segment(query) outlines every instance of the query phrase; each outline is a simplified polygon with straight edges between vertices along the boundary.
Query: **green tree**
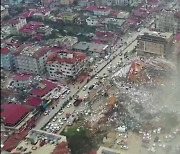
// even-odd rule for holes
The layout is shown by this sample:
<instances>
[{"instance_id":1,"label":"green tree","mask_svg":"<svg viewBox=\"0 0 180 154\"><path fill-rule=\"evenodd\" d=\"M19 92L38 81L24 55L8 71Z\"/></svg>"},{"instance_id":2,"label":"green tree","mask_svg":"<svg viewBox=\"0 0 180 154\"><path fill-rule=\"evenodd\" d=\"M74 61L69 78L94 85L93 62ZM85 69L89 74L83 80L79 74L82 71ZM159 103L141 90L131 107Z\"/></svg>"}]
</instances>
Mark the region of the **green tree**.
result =
<instances>
[{"instance_id":1,"label":"green tree","mask_svg":"<svg viewBox=\"0 0 180 154\"><path fill-rule=\"evenodd\" d=\"M85 152L89 152L93 147L93 144L91 136L89 135L90 133L90 131L86 128L82 126L73 126L68 128L66 128L68 129L61 134L65 135L67 138L67 140L72 153L75 154L81 154Z\"/></svg>"}]
</instances>

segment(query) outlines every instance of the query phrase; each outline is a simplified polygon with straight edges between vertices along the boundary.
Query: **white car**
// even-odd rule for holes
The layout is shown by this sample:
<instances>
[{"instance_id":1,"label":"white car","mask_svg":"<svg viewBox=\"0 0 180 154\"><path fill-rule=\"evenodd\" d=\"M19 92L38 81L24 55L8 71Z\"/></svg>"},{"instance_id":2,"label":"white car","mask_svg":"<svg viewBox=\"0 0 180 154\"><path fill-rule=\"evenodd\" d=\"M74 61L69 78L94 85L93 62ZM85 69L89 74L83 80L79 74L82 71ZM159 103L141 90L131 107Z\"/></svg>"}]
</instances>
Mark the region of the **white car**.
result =
<instances>
[{"instance_id":1,"label":"white car","mask_svg":"<svg viewBox=\"0 0 180 154\"><path fill-rule=\"evenodd\" d=\"M65 99L65 96L63 95L60 97L63 99Z\"/></svg>"},{"instance_id":2,"label":"white car","mask_svg":"<svg viewBox=\"0 0 180 154\"><path fill-rule=\"evenodd\" d=\"M48 113L48 111L45 111L44 113L45 117Z\"/></svg>"},{"instance_id":3,"label":"white car","mask_svg":"<svg viewBox=\"0 0 180 154\"><path fill-rule=\"evenodd\" d=\"M108 60L110 56L111 55L107 55L106 57L105 55L105 60Z\"/></svg>"},{"instance_id":4,"label":"white car","mask_svg":"<svg viewBox=\"0 0 180 154\"><path fill-rule=\"evenodd\" d=\"M96 74L95 79L98 79L100 77L97 75Z\"/></svg>"},{"instance_id":5,"label":"white car","mask_svg":"<svg viewBox=\"0 0 180 154\"><path fill-rule=\"evenodd\" d=\"M103 59L99 61L96 63L99 64L103 63Z\"/></svg>"},{"instance_id":6,"label":"white car","mask_svg":"<svg viewBox=\"0 0 180 154\"><path fill-rule=\"evenodd\" d=\"M87 89L87 85L85 85L82 90L85 91Z\"/></svg>"},{"instance_id":7,"label":"white car","mask_svg":"<svg viewBox=\"0 0 180 154\"><path fill-rule=\"evenodd\" d=\"M62 111L58 112L58 115L61 116L64 112L65 111Z\"/></svg>"},{"instance_id":8,"label":"white car","mask_svg":"<svg viewBox=\"0 0 180 154\"><path fill-rule=\"evenodd\" d=\"M88 97L88 95L86 95L85 94L84 99L87 99Z\"/></svg>"},{"instance_id":9,"label":"white car","mask_svg":"<svg viewBox=\"0 0 180 154\"><path fill-rule=\"evenodd\" d=\"M68 94L72 91L69 90L65 93Z\"/></svg>"}]
</instances>

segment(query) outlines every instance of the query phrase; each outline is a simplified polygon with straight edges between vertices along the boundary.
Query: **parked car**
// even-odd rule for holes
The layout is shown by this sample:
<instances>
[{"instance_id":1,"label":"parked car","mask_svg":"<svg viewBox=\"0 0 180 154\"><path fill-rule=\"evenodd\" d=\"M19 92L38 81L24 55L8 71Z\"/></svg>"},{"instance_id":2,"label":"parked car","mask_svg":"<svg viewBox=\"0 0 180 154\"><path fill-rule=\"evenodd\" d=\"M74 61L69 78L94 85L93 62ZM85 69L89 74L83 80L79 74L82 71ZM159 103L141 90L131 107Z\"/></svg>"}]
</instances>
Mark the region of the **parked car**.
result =
<instances>
[{"instance_id":1,"label":"parked car","mask_svg":"<svg viewBox=\"0 0 180 154\"><path fill-rule=\"evenodd\" d=\"M87 85L85 85L82 90L85 91L87 89Z\"/></svg>"}]
</instances>

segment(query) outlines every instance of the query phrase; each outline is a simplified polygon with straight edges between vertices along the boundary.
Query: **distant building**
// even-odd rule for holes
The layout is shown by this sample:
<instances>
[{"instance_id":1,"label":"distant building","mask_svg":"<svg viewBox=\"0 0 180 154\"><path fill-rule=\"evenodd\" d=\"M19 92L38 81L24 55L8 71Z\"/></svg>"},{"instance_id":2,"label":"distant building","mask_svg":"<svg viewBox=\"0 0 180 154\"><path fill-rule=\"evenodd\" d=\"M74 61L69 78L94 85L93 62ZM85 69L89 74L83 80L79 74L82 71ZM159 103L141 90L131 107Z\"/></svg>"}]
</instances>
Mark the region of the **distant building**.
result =
<instances>
[{"instance_id":1,"label":"distant building","mask_svg":"<svg viewBox=\"0 0 180 154\"><path fill-rule=\"evenodd\" d=\"M124 19L120 19L110 18L104 18L102 22L101 23L102 26L104 26L104 29L107 31L114 31L123 32L127 29L128 25L126 23Z\"/></svg>"},{"instance_id":2,"label":"distant building","mask_svg":"<svg viewBox=\"0 0 180 154\"><path fill-rule=\"evenodd\" d=\"M172 53L171 50L172 49L173 35L172 33L157 33L159 32L147 31L149 32L142 34L144 35L139 35L137 38L138 42L137 49L138 54L143 54L152 55L156 56L165 57Z\"/></svg>"},{"instance_id":3,"label":"distant building","mask_svg":"<svg viewBox=\"0 0 180 154\"><path fill-rule=\"evenodd\" d=\"M9 20L8 22L10 27L11 27L11 31L14 35L15 32L15 34L20 32L19 31L23 26L27 24L26 18L20 17L19 18L15 18L14 20L14 18Z\"/></svg>"},{"instance_id":4,"label":"distant building","mask_svg":"<svg viewBox=\"0 0 180 154\"><path fill-rule=\"evenodd\" d=\"M36 34L36 30L41 27L44 27L44 24L40 22L31 21L29 22L19 29L19 33L23 35L24 36L31 36Z\"/></svg>"},{"instance_id":5,"label":"distant building","mask_svg":"<svg viewBox=\"0 0 180 154\"><path fill-rule=\"evenodd\" d=\"M1 68L4 68L6 70L12 70L13 68L13 61L12 60L13 58L12 54L11 54L9 49L7 48L1 48Z\"/></svg>"},{"instance_id":6,"label":"distant building","mask_svg":"<svg viewBox=\"0 0 180 154\"><path fill-rule=\"evenodd\" d=\"M90 6L88 7L87 7L83 10L86 11L91 12L95 15L100 16L108 16L111 12L111 7L99 6Z\"/></svg>"},{"instance_id":7,"label":"distant building","mask_svg":"<svg viewBox=\"0 0 180 154\"><path fill-rule=\"evenodd\" d=\"M178 12L179 11L166 10L162 10L160 14L158 16L157 14L156 21L156 29L162 32L173 32L175 34L179 32L180 32L180 11Z\"/></svg>"},{"instance_id":8,"label":"distant building","mask_svg":"<svg viewBox=\"0 0 180 154\"><path fill-rule=\"evenodd\" d=\"M82 8L89 6L88 5L88 0L79 0L78 3L78 5Z\"/></svg>"},{"instance_id":9,"label":"distant building","mask_svg":"<svg viewBox=\"0 0 180 154\"><path fill-rule=\"evenodd\" d=\"M11 71L15 69L15 65L13 55L13 51L14 53L19 45L15 43L10 43L1 41L1 51L0 49L1 53L1 68L5 69L6 70L11 70Z\"/></svg>"},{"instance_id":10,"label":"distant building","mask_svg":"<svg viewBox=\"0 0 180 154\"><path fill-rule=\"evenodd\" d=\"M58 39L57 40L58 45L65 48L70 49L72 49L73 45L77 43L78 42L78 38L76 37L69 36L66 36L62 37Z\"/></svg>"},{"instance_id":11,"label":"distant building","mask_svg":"<svg viewBox=\"0 0 180 154\"><path fill-rule=\"evenodd\" d=\"M78 16L78 14L69 12L64 12L59 15L61 16L63 21L66 22L73 23Z\"/></svg>"},{"instance_id":12,"label":"distant building","mask_svg":"<svg viewBox=\"0 0 180 154\"><path fill-rule=\"evenodd\" d=\"M74 52L67 51L63 52L64 51L60 52L47 62L47 70L49 75L51 79L55 79L58 80L62 78L68 78L66 77L74 78L81 72L83 71L85 63L86 63L86 53Z\"/></svg>"},{"instance_id":13,"label":"distant building","mask_svg":"<svg viewBox=\"0 0 180 154\"><path fill-rule=\"evenodd\" d=\"M22 73L42 74L46 72L46 61L48 57L48 55L51 50L50 48L46 47L42 47L35 45L31 45L23 44L25 45L21 45L18 49L17 52L14 53L15 65L17 72Z\"/></svg>"},{"instance_id":14,"label":"distant building","mask_svg":"<svg viewBox=\"0 0 180 154\"><path fill-rule=\"evenodd\" d=\"M5 19L4 18L9 16L9 14L8 9L4 7L1 5L1 20Z\"/></svg>"},{"instance_id":15,"label":"distant building","mask_svg":"<svg viewBox=\"0 0 180 154\"><path fill-rule=\"evenodd\" d=\"M63 5L69 5L73 4L74 0L60 0L60 4Z\"/></svg>"},{"instance_id":16,"label":"distant building","mask_svg":"<svg viewBox=\"0 0 180 154\"><path fill-rule=\"evenodd\" d=\"M21 3L23 1L21 0L9 0L9 4L12 5L17 5Z\"/></svg>"},{"instance_id":17,"label":"distant building","mask_svg":"<svg viewBox=\"0 0 180 154\"><path fill-rule=\"evenodd\" d=\"M95 16L91 16L87 18L86 21L87 25L92 26L98 26L100 19Z\"/></svg>"}]
</instances>

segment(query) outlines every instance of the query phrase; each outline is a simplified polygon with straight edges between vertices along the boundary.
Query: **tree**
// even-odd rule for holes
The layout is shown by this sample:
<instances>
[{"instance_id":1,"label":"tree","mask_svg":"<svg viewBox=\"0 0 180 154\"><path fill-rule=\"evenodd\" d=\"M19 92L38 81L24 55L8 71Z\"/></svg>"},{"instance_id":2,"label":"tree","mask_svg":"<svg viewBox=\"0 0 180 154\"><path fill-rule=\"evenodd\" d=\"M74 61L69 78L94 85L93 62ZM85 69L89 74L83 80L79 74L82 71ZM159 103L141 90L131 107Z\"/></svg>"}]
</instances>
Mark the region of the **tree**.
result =
<instances>
[{"instance_id":1,"label":"tree","mask_svg":"<svg viewBox=\"0 0 180 154\"><path fill-rule=\"evenodd\" d=\"M70 148L72 153L75 154L79 154L90 151L92 149L93 145L92 138L91 140L89 133L91 132L88 129L82 126L74 126L67 128L67 130L65 132L61 133L67 137L67 140L69 144L69 148Z\"/></svg>"}]
</instances>

